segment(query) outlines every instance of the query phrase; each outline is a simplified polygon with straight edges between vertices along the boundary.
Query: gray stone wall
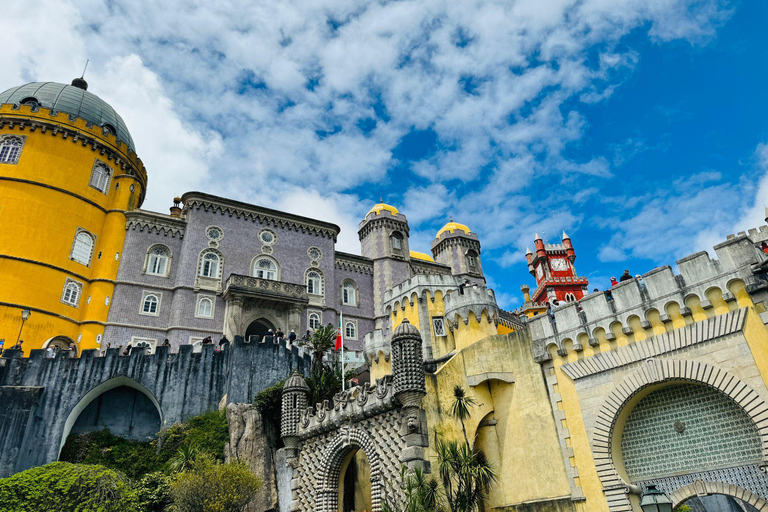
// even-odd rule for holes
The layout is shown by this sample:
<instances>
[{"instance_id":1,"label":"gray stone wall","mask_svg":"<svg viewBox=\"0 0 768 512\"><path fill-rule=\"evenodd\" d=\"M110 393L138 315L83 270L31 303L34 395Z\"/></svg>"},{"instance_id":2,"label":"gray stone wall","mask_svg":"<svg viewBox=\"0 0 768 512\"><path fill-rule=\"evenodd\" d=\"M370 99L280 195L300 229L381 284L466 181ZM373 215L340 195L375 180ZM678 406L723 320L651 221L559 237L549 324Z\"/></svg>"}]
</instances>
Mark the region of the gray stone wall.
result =
<instances>
[{"instance_id":1,"label":"gray stone wall","mask_svg":"<svg viewBox=\"0 0 768 512\"><path fill-rule=\"evenodd\" d=\"M94 400L114 389L132 388L149 398L161 419L161 429L206 411L217 409L225 396L228 402L251 402L256 393L287 377L295 370L308 375L311 358L295 347L289 350L281 344L246 344L239 338L223 351L214 351L214 346L203 346L201 353L192 353L192 345L181 346L178 352L173 352L167 347L159 347L153 356L136 349L130 356L121 356L116 349L108 350L102 358L96 350L84 350L80 358L71 358L64 352L54 359L45 358L44 350L33 350L29 358L14 357L16 352L8 350L0 360L0 431L0 477L35 466L57 460L60 448L80 416ZM141 431L141 424L128 426L136 431ZM130 404L124 406L130 411Z\"/></svg>"}]
</instances>

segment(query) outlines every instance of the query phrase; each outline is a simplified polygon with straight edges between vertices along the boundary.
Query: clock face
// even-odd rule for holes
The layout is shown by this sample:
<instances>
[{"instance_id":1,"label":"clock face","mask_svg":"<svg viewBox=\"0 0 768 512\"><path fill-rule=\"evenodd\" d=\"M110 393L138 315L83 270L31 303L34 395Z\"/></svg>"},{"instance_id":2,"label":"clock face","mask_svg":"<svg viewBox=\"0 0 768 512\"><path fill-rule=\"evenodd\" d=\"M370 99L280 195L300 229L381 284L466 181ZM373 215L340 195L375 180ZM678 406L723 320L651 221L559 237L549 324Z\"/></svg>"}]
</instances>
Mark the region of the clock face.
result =
<instances>
[{"instance_id":1,"label":"clock face","mask_svg":"<svg viewBox=\"0 0 768 512\"><path fill-rule=\"evenodd\" d=\"M539 265L536 270L536 275L537 279L541 279L543 276L543 269L541 265Z\"/></svg>"},{"instance_id":2,"label":"clock face","mask_svg":"<svg viewBox=\"0 0 768 512\"><path fill-rule=\"evenodd\" d=\"M564 271L568 270L568 266L566 260L562 258L559 258L551 260L551 266L553 270L560 271Z\"/></svg>"}]
</instances>

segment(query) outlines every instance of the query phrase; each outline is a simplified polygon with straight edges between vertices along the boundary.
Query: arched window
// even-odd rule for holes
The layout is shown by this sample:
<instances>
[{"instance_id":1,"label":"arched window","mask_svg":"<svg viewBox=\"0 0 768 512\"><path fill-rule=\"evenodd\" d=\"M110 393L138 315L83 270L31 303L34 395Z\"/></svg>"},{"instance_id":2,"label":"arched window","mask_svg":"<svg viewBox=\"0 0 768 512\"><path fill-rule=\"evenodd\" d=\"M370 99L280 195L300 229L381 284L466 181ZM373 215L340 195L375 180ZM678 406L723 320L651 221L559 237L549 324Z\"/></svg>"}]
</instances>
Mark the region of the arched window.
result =
<instances>
[{"instance_id":1,"label":"arched window","mask_svg":"<svg viewBox=\"0 0 768 512\"><path fill-rule=\"evenodd\" d=\"M270 258L264 257L260 257L254 262L253 269L253 275L258 278L273 280L278 280L278 267L276 262Z\"/></svg>"},{"instance_id":2,"label":"arched window","mask_svg":"<svg viewBox=\"0 0 768 512\"><path fill-rule=\"evenodd\" d=\"M197 311L196 316L204 318L213 318L213 302L211 298L207 297L203 297L198 300Z\"/></svg>"},{"instance_id":3,"label":"arched window","mask_svg":"<svg viewBox=\"0 0 768 512\"><path fill-rule=\"evenodd\" d=\"M94 165L90 182L90 186L105 194L108 193L111 175L111 170L107 165L102 162L98 162Z\"/></svg>"},{"instance_id":4,"label":"arched window","mask_svg":"<svg viewBox=\"0 0 768 512\"><path fill-rule=\"evenodd\" d=\"M82 285L71 279L67 279L64 288L61 301L66 304L77 308L81 292L81 287Z\"/></svg>"},{"instance_id":5,"label":"arched window","mask_svg":"<svg viewBox=\"0 0 768 512\"><path fill-rule=\"evenodd\" d=\"M349 339L356 339L357 335L356 334L356 325L352 322L346 322L345 325L345 337Z\"/></svg>"},{"instance_id":6,"label":"arched window","mask_svg":"<svg viewBox=\"0 0 768 512\"><path fill-rule=\"evenodd\" d=\"M142 313L150 315L156 315L158 311L159 299L157 295L153 294L146 294L143 300L142 307Z\"/></svg>"},{"instance_id":7,"label":"arched window","mask_svg":"<svg viewBox=\"0 0 768 512\"><path fill-rule=\"evenodd\" d=\"M568 302L575 302L576 300L576 299L575 295L571 293L567 293L565 296L565 301Z\"/></svg>"},{"instance_id":8,"label":"arched window","mask_svg":"<svg viewBox=\"0 0 768 512\"><path fill-rule=\"evenodd\" d=\"M0 142L0 163L9 164L17 164L23 144L22 140L18 137L5 137Z\"/></svg>"},{"instance_id":9,"label":"arched window","mask_svg":"<svg viewBox=\"0 0 768 512\"><path fill-rule=\"evenodd\" d=\"M108 123L103 123L102 127L104 131L113 135L116 135L116 130L114 126Z\"/></svg>"},{"instance_id":10,"label":"arched window","mask_svg":"<svg viewBox=\"0 0 768 512\"><path fill-rule=\"evenodd\" d=\"M477 254L475 251L471 250L467 252L467 262L470 269L475 269L477 266Z\"/></svg>"},{"instance_id":11,"label":"arched window","mask_svg":"<svg viewBox=\"0 0 768 512\"><path fill-rule=\"evenodd\" d=\"M342 290L342 303L345 305L357 306L356 289L355 284L351 280L344 283Z\"/></svg>"},{"instance_id":12,"label":"arched window","mask_svg":"<svg viewBox=\"0 0 768 512\"><path fill-rule=\"evenodd\" d=\"M217 253L209 251L202 254L201 258L200 273L200 277L219 278L220 274L220 259Z\"/></svg>"},{"instance_id":13,"label":"arched window","mask_svg":"<svg viewBox=\"0 0 768 512\"><path fill-rule=\"evenodd\" d=\"M306 282L307 284L307 293L315 295L323 295L322 280L322 276L320 272L316 270L311 270L307 272Z\"/></svg>"},{"instance_id":14,"label":"arched window","mask_svg":"<svg viewBox=\"0 0 768 512\"><path fill-rule=\"evenodd\" d=\"M392 248L393 250L398 251L402 250L402 235L398 232L393 232L391 236L390 237Z\"/></svg>"},{"instance_id":15,"label":"arched window","mask_svg":"<svg viewBox=\"0 0 768 512\"><path fill-rule=\"evenodd\" d=\"M90 264L95 243L94 242L94 237L86 231L80 230L76 235L72 248L70 256L72 260L87 266Z\"/></svg>"},{"instance_id":16,"label":"arched window","mask_svg":"<svg viewBox=\"0 0 768 512\"><path fill-rule=\"evenodd\" d=\"M321 323L321 318L319 313L315 312L310 312L308 315L308 325L310 329L314 330L319 328Z\"/></svg>"},{"instance_id":17,"label":"arched window","mask_svg":"<svg viewBox=\"0 0 768 512\"><path fill-rule=\"evenodd\" d=\"M149 248L147 259L146 273L156 275L167 276L169 272L170 251L165 245L154 245Z\"/></svg>"}]
</instances>

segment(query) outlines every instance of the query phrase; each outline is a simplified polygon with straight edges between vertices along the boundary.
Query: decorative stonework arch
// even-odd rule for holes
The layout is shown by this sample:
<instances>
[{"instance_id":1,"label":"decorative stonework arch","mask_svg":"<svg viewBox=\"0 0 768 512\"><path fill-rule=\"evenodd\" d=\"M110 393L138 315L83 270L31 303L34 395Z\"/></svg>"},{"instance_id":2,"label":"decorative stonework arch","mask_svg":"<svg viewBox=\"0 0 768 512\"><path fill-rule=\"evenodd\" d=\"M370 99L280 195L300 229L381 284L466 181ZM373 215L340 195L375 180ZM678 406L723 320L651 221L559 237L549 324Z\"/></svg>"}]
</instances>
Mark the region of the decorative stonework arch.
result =
<instances>
[{"instance_id":1,"label":"decorative stonework arch","mask_svg":"<svg viewBox=\"0 0 768 512\"><path fill-rule=\"evenodd\" d=\"M763 461L768 461L768 404L748 385L732 374L715 366L700 362L684 360L648 358L640 368L626 376L606 399L597 416L592 443L593 455L601 482L612 512L632 511L629 500L625 497L631 485L619 475L612 455L616 422L622 410L635 395L649 386L665 382L684 381L700 383L714 388L733 400L754 422L759 434Z\"/></svg>"},{"instance_id":2,"label":"decorative stonework arch","mask_svg":"<svg viewBox=\"0 0 768 512\"><path fill-rule=\"evenodd\" d=\"M338 507L338 495L339 481L343 464L347 456L355 450L361 449L367 457L371 472L371 496L372 512L381 512L383 495L382 462L376 448L376 444L366 432L357 428L342 427L337 434L328 444L320 466L321 470L318 480L318 487L316 491L316 512L335 512Z\"/></svg>"},{"instance_id":3,"label":"decorative stonework arch","mask_svg":"<svg viewBox=\"0 0 768 512\"><path fill-rule=\"evenodd\" d=\"M717 494L731 496L741 500L751 505L761 512L768 512L768 503L763 499L751 492L747 490L737 486L720 482L713 482L697 480L693 483L682 487L678 489L669 496L673 503L673 507L677 507L688 499L697 496Z\"/></svg>"}]
</instances>

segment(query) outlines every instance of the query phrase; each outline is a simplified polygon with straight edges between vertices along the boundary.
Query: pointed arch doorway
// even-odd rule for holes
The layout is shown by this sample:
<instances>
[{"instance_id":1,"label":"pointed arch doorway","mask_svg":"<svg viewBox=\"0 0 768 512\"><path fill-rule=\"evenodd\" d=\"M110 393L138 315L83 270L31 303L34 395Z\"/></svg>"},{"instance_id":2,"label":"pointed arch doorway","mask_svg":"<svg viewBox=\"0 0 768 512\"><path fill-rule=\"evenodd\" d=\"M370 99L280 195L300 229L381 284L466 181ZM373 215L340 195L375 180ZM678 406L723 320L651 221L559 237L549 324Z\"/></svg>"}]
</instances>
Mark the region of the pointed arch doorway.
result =
<instances>
[{"instance_id":1,"label":"pointed arch doorway","mask_svg":"<svg viewBox=\"0 0 768 512\"><path fill-rule=\"evenodd\" d=\"M261 341L262 337L267 333L270 328L273 332L277 332L275 326L268 320L264 318L259 318L250 323L246 330L245 337L246 340L250 340L250 336L258 336L257 340Z\"/></svg>"}]
</instances>

